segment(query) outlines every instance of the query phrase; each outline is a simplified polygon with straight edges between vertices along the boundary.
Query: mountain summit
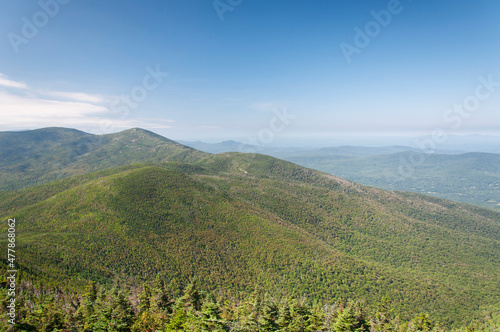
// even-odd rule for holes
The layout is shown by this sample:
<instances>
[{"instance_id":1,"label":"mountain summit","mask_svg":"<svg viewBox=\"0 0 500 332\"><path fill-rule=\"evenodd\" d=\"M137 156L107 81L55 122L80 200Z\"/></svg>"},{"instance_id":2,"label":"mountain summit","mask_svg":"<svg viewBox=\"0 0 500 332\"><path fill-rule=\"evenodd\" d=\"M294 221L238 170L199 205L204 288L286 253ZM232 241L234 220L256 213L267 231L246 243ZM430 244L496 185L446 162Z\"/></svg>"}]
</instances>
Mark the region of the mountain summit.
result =
<instances>
[{"instance_id":1,"label":"mountain summit","mask_svg":"<svg viewBox=\"0 0 500 332\"><path fill-rule=\"evenodd\" d=\"M95 135L68 128L46 128L21 132L0 132L0 191L18 189L45 183L68 176L79 175L102 169L135 163L158 163L168 161L193 162L209 154L204 153L143 129L135 128L112 134L100 135Z\"/></svg>"}]
</instances>

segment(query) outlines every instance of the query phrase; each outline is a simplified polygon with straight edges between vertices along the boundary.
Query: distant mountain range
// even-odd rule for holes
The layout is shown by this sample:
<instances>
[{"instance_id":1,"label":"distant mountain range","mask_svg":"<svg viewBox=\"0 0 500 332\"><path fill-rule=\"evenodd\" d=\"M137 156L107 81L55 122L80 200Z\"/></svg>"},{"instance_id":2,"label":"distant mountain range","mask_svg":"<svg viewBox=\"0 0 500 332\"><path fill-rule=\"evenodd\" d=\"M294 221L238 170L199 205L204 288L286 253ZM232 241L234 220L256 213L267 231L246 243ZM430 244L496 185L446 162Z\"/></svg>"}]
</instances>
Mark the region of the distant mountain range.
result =
<instances>
[{"instance_id":1,"label":"distant mountain range","mask_svg":"<svg viewBox=\"0 0 500 332\"><path fill-rule=\"evenodd\" d=\"M206 143L199 141L179 141L184 145L209 153L236 152L254 152L271 155L276 157L299 156L303 157L312 156L331 156L354 157L363 157L384 154L389 154L408 151L421 151L418 149L407 146L364 147L362 146L345 146L320 148L290 147L281 147L259 146L246 144L231 140L215 143ZM445 154L455 154L464 153L463 151L453 150L441 150L435 152Z\"/></svg>"},{"instance_id":2,"label":"distant mountain range","mask_svg":"<svg viewBox=\"0 0 500 332\"><path fill-rule=\"evenodd\" d=\"M138 283L158 276L184 285L195 276L205 288L233 297L253 292L256 286L275 294L327 301L350 297L365 300L372 307L386 294L391 298L402 318L412 317L419 312L427 312L447 326L462 324L500 311L500 213L486 209L414 193L386 191L357 184L344 179L269 156L252 153L205 153L141 129L133 129L110 135L98 136L63 128L49 128L17 133L0 133L0 146L2 150L0 208L2 220L15 217L18 225L16 248L22 256L18 263L26 279L45 285L78 288L90 280L105 284L117 280ZM1 227L0 246L7 247L7 223ZM2 258L1 273L5 273L6 263ZM369 148L354 158L371 153Z\"/></svg>"}]
</instances>

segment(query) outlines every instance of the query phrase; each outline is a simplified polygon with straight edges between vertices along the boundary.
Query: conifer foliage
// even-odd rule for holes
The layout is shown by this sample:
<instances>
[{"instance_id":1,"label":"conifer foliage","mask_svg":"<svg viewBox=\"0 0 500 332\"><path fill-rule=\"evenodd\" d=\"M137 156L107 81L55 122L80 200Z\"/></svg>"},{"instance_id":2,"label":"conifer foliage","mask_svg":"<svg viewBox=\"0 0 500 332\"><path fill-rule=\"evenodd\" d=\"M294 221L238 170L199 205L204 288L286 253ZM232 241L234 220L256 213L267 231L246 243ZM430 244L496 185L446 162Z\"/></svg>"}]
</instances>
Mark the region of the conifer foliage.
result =
<instances>
[{"instance_id":1,"label":"conifer foliage","mask_svg":"<svg viewBox=\"0 0 500 332\"><path fill-rule=\"evenodd\" d=\"M278 299L257 289L253 294L240 300L223 298L212 293L201 291L195 282L186 285L181 292L165 285L163 282L156 280L151 283L145 283L141 288L113 286L109 287L100 286L92 282L79 294L58 288L45 288L30 282L22 281L17 309L16 325L12 326L5 320L0 321L0 331L89 331L144 332L165 331L169 332L190 331L196 332L253 331L309 332L321 331L338 332L424 331L428 332L457 331L497 331L500 326L499 322L491 321L483 325L477 324L455 329L444 329L424 313L417 314L410 321L404 322L397 316L392 315L391 301L385 296L375 309L369 309L363 301L355 300L342 300L332 304L316 303L312 305L301 299L286 297ZM6 305L5 300L1 305L1 311L5 313ZM2 298L6 294L2 288Z\"/></svg>"}]
</instances>

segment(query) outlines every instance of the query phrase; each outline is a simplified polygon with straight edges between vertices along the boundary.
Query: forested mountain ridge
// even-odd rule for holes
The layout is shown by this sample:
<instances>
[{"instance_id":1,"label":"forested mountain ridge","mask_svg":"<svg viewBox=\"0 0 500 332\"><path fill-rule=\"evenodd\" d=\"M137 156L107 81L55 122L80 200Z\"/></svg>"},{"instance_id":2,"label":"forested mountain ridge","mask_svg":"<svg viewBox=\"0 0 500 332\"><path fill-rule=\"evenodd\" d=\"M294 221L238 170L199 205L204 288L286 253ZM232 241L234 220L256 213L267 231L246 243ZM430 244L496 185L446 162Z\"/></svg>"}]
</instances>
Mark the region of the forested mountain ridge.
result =
<instances>
[{"instance_id":1,"label":"forested mountain ridge","mask_svg":"<svg viewBox=\"0 0 500 332\"><path fill-rule=\"evenodd\" d=\"M45 128L35 130L16 132L0 132L0 191L19 189L48 182L69 176L85 174L93 171L140 162L161 162L168 161L191 162L199 159L207 154L183 145L146 130L135 128L112 134L102 135L95 135L68 128Z\"/></svg>"},{"instance_id":2,"label":"forested mountain ridge","mask_svg":"<svg viewBox=\"0 0 500 332\"><path fill-rule=\"evenodd\" d=\"M386 293L391 297L403 316L408 318L421 311L427 311L448 324L459 324L467 317L481 318L486 310L495 310L499 291L499 214L490 211L437 199L405 193L392 193L365 187L322 173L262 155L224 154L204 158L197 164L168 163L124 166L19 191L1 194L2 218L15 217L19 224L18 237L21 269L30 275L58 283L81 279L109 283L115 278L132 278L146 281L159 273L185 284L193 276L197 276L205 289L232 294L249 294L258 282L266 291L281 295L291 293L313 300L331 300L343 297L362 298L373 304Z\"/></svg>"},{"instance_id":3,"label":"forested mountain ridge","mask_svg":"<svg viewBox=\"0 0 500 332\"><path fill-rule=\"evenodd\" d=\"M159 275L165 283L185 287L194 276L202 288L226 298L242 298L253 292L257 285L277 297L296 296L315 302L334 303L343 298L364 299L370 309L385 295L389 296L402 319L410 319L420 312L427 312L447 326L458 325L475 320L485 320L499 311L500 283L500 213L427 196L401 192L390 192L362 186L337 177L264 155L234 153L206 154L157 138L167 151L156 153L154 162L114 167L20 190L0 193L1 219L16 218L18 263L25 280L43 280L43 284L79 290L90 280L106 285L116 280L127 280L135 286ZM154 155L156 139L138 130L130 137L117 135L111 142L117 148L101 147L107 151L140 152L137 157ZM96 149L82 156L83 165L105 165L111 161L94 157ZM6 245L6 225L2 225L0 244ZM135 150L123 147L134 139Z\"/></svg>"},{"instance_id":4,"label":"forested mountain ridge","mask_svg":"<svg viewBox=\"0 0 500 332\"><path fill-rule=\"evenodd\" d=\"M431 153L409 146L364 147L356 146L344 146L325 148L277 148L253 146L249 146L235 142L223 142L216 144L211 144L199 142L185 142L186 145L211 153L224 151L243 152L249 151L258 152L341 177L364 185L373 186L387 190L409 191L476 205L500 211L500 154L483 152L467 152L456 150L436 150Z\"/></svg>"}]
</instances>

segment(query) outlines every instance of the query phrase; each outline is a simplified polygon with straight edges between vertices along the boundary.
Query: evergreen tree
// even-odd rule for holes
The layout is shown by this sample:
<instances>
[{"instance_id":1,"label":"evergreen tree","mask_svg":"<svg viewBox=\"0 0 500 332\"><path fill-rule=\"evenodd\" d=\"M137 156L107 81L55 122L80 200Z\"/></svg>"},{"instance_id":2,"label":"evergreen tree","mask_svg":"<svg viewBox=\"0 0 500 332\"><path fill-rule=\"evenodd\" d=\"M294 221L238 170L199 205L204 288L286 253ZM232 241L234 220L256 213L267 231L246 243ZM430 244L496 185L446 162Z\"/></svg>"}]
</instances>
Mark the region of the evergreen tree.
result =
<instances>
[{"instance_id":1,"label":"evergreen tree","mask_svg":"<svg viewBox=\"0 0 500 332\"><path fill-rule=\"evenodd\" d=\"M85 289L85 291L82 297L82 302L77 312L77 320L81 323L77 325L79 326L81 330L88 331L93 331L96 327L97 321L98 323L99 314L97 311L97 302L99 294L96 284L94 282L90 282Z\"/></svg>"},{"instance_id":2,"label":"evergreen tree","mask_svg":"<svg viewBox=\"0 0 500 332\"><path fill-rule=\"evenodd\" d=\"M367 316L361 303L359 302L349 301L345 307L343 306L339 307L337 317L333 326L333 330L336 332L370 332L370 327L368 321Z\"/></svg>"},{"instance_id":3,"label":"evergreen tree","mask_svg":"<svg viewBox=\"0 0 500 332\"><path fill-rule=\"evenodd\" d=\"M185 328L187 324L186 315L185 311L183 307L177 307L172 317L168 323L166 325L165 331L168 332L181 332L186 331Z\"/></svg>"},{"instance_id":4,"label":"evergreen tree","mask_svg":"<svg viewBox=\"0 0 500 332\"><path fill-rule=\"evenodd\" d=\"M381 300L377 305L376 312L372 316L371 322L371 326L372 332L386 332L395 331L395 327L392 323L393 319L393 310L390 306L391 302L388 296L384 296Z\"/></svg>"},{"instance_id":5,"label":"evergreen tree","mask_svg":"<svg viewBox=\"0 0 500 332\"><path fill-rule=\"evenodd\" d=\"M238 327L238 331L258 331L260 328L259 318L261 311L262 302L260 289L257 287L249 298L242 302L240 304L237 309L237 317L239 318Z\"/></svg>"},{"instance_id":6,"label":"evergreen tree","mask_svg":"<svg viewBox=\"0 0 500 332\"><path fill-rule=\"evenodd\" d=\"M427 332L432 330L433 326L433 324L429 317L429 315L425 313L420 313L413 319L412 320L408 326L408 331L418 331Z\"/></svg>"},{"instance_id":7,"label":"evergreen tree","mask_svg":"<svg viewBox=\"0 0 500 332\"><path fill-rule=\"evenodd\" d=\"M202 307L200 321L201 331L225 331L227 325L222 318L221 315L220 305L212 299L208 299L203 303Z\"/></svg>"},{"instance_id":8,"label":"evergreen tree","mask_svg":"<svg viewBox=\"0 0 500 332\"><path fill-rule=\"evenodd\" d=\"M152 291L150 287L147 283L143 283L143 290L140 295L138 309L139 307L139 312L146 312L150 310L151 304L152 295Z\"/></svg>"},{"instance_id":9,"label":"evergreen tree","mask_svg":"<svg viewBox=\"0 0 500 332\"><path fill-rule=\"evenodd\" d=\"M278 323L282 331L290 331L303 332L316 331L322 325L320 321L302 301L298 301L295 299L286 299L282 301Z\"/></svg>"},{"instance_id":10,"label":"evergreen tree","mask_svg":"<svg viewBox=\"0 0 500 332\"><path fill-rule=\"evenodd\" d=\"M97 325L97 330L105 331L130 332L133 322L134 315L128 298L120 291L113 289L107 297L103 297L103 301L99 302L99 313Z\"/></svg>"},{"instance_id":11,"label":"evergreen tree","mask_svg":"<svg viewBox=\"0 0 500 332\"><path fill-rule=\"evenodd\" d=\"M261 331L279 331L279 326L277 322L279 314L279 308L273 300L267 299L264 303L262 308L262 312L259 318L259 320Z\"/></svg>"},{"instance_id":12,"label":"evergreen tree","mask_svg":"<svg viewBox=\"0 0 500 332\"><path fill-rule=\"evenodd\" d=\"M56 331L64 329L65 326L64 321L64 314L61 310L60 306L52 295L49 295L40 305L36 313L39 319L38 330L41 331Z\"/></svg>"},{"instance_id":13,"label":"evergreen tree","mask_svg":"<svg viewBox=\"0 0 500 332\"><path fill-rule=\"evenodd\" d=\"M154 286L155 294L152 305L156 308L157 311L163 314L169 314L173 313L172 308L175 303L175 301L171 299L170 294L169 296L168 290L162 282L156 279Z\"/></svg>"},{"instance_id":14,"label":"evergreen tree","mask_svg":"<svg viewBox=\"0 0 500 332\"><path fill-rule=\"evenodd\" d=\"M134 331L140 332L141 331L149 331L153 332L160 328L157 317L154 312L154 308L152 308L152 304L153 296L151 287L146 283L143 285L143 289L139 297L139 303L138 307L139 311L132 329Z\"/></svg>"},{"instance_id":15,"label":"evergreen tree","mask_svg":"<svg viewBox=\"0 0 500 332\"><path fill-rule=\"evenodd\" d=\"M201 310L202 300L202 296L200 292L198 290L196 286L195 281L192 281L186 288L184 292L184 294L180 299L180 303L186 308L192 307L197 311Z\"/></svg>"},{"instance_id":16,"label":"evergreen tree","mask_svg":"<svg viewBox=\"0 0 500 332\"><path fill-rule=\"evenodd\" d=\"M278 326L282 329L286 329L292 322L293 318L292 317L291 309L289 305L289 303L287 299L283 299L280 304L279 311L279 317L277 321Z\"/></svg>"},{"instance_id":17,"label":"evergreen tree","mask_svg":"<svg viewBox=\"0 0 500 332\"><path fill-rule=\"evenodd\" d=\"M315 331L334 332L342 331L375 332L389 331L398 332L486 332L499 330L496 325L497 317L492 315L487 322L477 321L461 328L443 328L431 320L428 314L419 314L409 322L402 321L399 316L394 317L388 298L383 298L372 313L367 313L363 302L351 301L334 306L309 306L306 302L288 298L284 298L279 302L269 296L264 296L257 290L244 301L237 304L236 300L227 299L224 303L209 293L203 295L192 285L186 288L183 295L178 295L175 302L168 295L164 287L159 284L146 284L138 295L125 286L120 285L108 290L93 283L88 284L82 297L65 289L60 289L37 283L20 283L16 301L17 307L16 324L13 328L6 320L0 322L0 331L83 331L102 332L106 331L129 332L151 332L164 331L171 332L190 331L195 332L252 331L309 332ZM6 314L7 294L0 284L0 311ZM137 297L140 301L135 311L131 304ZM369 324L367 317L371 319Z\"/></svg>"}]
</instances>

